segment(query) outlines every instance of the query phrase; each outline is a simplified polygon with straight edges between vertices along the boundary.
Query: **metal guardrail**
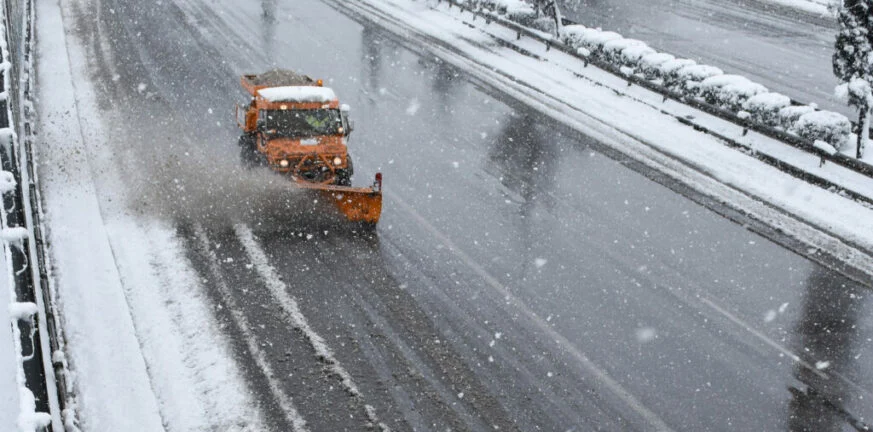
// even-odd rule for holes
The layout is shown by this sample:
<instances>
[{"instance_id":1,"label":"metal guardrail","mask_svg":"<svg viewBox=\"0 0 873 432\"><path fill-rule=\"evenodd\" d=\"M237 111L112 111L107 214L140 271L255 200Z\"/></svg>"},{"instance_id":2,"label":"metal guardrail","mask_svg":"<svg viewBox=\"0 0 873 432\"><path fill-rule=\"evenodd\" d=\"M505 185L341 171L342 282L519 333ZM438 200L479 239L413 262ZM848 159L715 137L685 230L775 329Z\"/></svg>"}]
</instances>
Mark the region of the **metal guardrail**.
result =
<instances>
[{"instance_id":1,"label":"metal guardrail","mask_svg":"<svg viewBox=\"0 0 873 432\"><path fill-rule=\"evenodd\" d=\"M50 412L48 392L41 345L40 334L38 330L39 320L18 318L17 324L20 331L20 346L26 387L32 392L36 400L36 412ZM12 173L17 185L15 190L3 195L4 210L6 214L6 228L27 227L21 184L22 178L19 163L20 157L15 135L7 134L9 142L2 146L3 150L0 154L0 162L3 170ZM10 247L11 259L10 270L13 274L14 288L17 302L25 302L36 303L36 292L29 266L30 260L26 251L28 239L23 239L20 244ZM0 91L6 92L7 97L0 102L0 127L17 132L14 113L17 100L16 73L15 62L3 56L10 51L4 50L0 54L0 61L10 65L0 71L4 78L0 82ZM14 35L14 27L11 23L12 19L8 13L6 25L7 45L10 49L17 45ZM7 12L13 12L8 0L6 4Z\"/></svg>"},{"instance_id":2,"label":"metal guardrail","mask_svg":"<svg viewBox=\"0 0 873 432\"><path fill-rule=\"evenodd\" d=\"M69 378L63 356L55 357L54 353L62 352L61 333L50 288L45 240L41 218L41 205L34 159L33 141L34 60L35 13L33 0L3 0L6 11L6 42L10 58L1 58L0 62L9 62L10 66L0 72L5 76L0 82L8 96L0 104L0 122L0 127L7 127L16 132L9 137L11 142L0 151L0 163L3 169L13 174L17 184L15 192L3 195L4 210L7 214L7 227L27 227L34 235L23 240L19 246L11 248L17 301L34 303L43 308L38 313L39 319L17 321L21 331L22 354L26 360L24 366L26 386L35 396L36 412L49 413L57 426L75 425L75 418L65 409L68 399ZM51 424L43 430L53 431Z\"/></svg>"}]
</instances>

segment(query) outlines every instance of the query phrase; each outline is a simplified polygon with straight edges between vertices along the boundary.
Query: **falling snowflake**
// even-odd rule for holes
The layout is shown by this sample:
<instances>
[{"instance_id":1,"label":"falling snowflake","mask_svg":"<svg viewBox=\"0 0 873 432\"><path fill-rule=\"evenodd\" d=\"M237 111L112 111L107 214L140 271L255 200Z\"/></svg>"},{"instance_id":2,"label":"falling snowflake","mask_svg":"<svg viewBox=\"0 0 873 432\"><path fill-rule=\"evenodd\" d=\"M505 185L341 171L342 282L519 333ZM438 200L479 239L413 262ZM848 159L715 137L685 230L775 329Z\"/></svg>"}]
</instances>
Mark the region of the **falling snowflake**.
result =
<instances>
[{"instance_id":1,"label":"falling snowflake","mask_svg":"<svg viewBox=\"0 0 873 432\"><path fill-rule=\"evenodd\" d=\"M417 113L421 106L421 105L417 99L412 99L409 106L407 107L406 112L408 115L413 116Z\"/></svg>"},{"instance_id":2,"label":"falling snowflake","mask_svg":"<svg viewBox=\"0 0 873 432\"><path fill-rule=\"evenodd\" d=\"M643 343L647 343L653 341L657 337L657 333L655 329L651 327L643 327L636 330L636 337L638 342Z\"/></svg>"}]
</instances>

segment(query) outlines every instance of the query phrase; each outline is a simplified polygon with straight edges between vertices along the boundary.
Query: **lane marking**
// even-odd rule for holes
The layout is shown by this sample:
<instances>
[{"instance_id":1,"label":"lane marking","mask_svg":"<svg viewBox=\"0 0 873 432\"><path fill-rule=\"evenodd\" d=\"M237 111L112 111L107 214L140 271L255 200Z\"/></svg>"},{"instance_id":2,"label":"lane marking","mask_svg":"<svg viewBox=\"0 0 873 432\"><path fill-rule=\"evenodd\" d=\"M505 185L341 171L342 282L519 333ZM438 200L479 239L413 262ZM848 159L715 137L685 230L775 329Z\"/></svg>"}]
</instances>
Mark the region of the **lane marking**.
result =
<instances>
[{"instance_id":1,"label":"lane marking","mask_svg":"<svg viewBox=\"0 0 873 432\"><path fill-rule=\"evenodd\" d=\"M798 355L774 341L739 318L710 300L701 296L700 301L727 318L735 324L741 327L771 347L790 358L790 359L808 369L823 379L830 379L829 375L822 372L814 366L801 359Z\"/></svg>"},{"instance_id":2,"label":"lane marking","mask_svg":"<svg viewBox=\"0 0 873 432\"><path fill-rule=\"evenodd\" d=\"M788 357L793 361L808 369L825 380L835 377L856 390L864 393L868 395L873 395L873 392L867 388L857 383L848 377L835 370L831 370L826 373L809 363L803 360L796 354L757 330L752 326L712 301L700 295L700 301L724 316L734 323L752 334L765 343Z\"/></svg>"},{"instance_id":3,"label":"lane marking","mask_svg":"<svg viewBox=\"0 0 873 432\"><path fill-rule=\"evenodd\" d=\"M265 354L258 346L255 335L250 325L235 301L231 290L220 275L222 271L218 264L218 257L211 248L211 244L203 229L199 224L194 224L194 230L195 234L207 256L210 270L215 279L215 284L235 323L242 333L249 351L252 355L258 368L263 372L267 379L271 393L281 408L286 419L292 427L293 432L311 432L307 429L305 419L301 416L295 407L291 396L286 394L280 387L280 381L275 378L275 374L266 358Z\"/></svg>"},{"instance_id":4,"label":"lane marking","mask_svg":"<svg viewBox=\"0 0 873 432\"><path fill-rule=\"evenodd\" d=\"M234 225L234 230L256 270L279 305L287 312L293 326L301 331L315 351L317 357L329 367L332 372L341 378L341 382L346 391L362 403L369 421L380 428L384 432L390 432L390 428L379 420L374 407L365 403L363 396L346 369L342 367L323 338L314 331L301 311L297 302L288 292L288 288L274 268L269 262L267 255L255 239L254 235L248 226L241 224Z\"/></svg>"},{"instance_id":5,"label":"lane marking","mask_svg":"<svg viewBox=\"0 0 873 432\"><path fill-rule=\"evenodd\" d=\"M529 321L558 344L560 348L567 352L603 386L611 392L647 422L655 431L668 432L673 431L659 416L650 410L605 371L598 366L583 353L568 339L553 328L543 319L530 309L520 300L511 293L509 289L489 273L485 269L451 241L448 237L432 225L413 208L395 193L389 192L384 192L391 200L396 202L408 213L414 218L419 225L430 233L504 298L507 302L522 312Z\"/></svg>"}]
</instances>

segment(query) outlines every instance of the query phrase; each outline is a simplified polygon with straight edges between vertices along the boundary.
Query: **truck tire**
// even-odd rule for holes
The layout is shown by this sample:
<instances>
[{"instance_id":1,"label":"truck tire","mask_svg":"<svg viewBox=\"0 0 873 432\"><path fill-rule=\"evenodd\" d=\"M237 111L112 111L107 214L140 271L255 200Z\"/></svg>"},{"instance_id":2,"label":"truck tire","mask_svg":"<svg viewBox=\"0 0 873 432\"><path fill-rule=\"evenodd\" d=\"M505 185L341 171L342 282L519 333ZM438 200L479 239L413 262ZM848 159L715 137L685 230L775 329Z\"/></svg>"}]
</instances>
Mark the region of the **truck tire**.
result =
<instances>
[{"instance_id":1,"label":"truck tire","mask_svg":"<svg viewBox=\"0 0 873 432\"><path fill-rule=\"evenodd\" d=\"M263 155L256 149L256 138L252 135L247 134L240 136L238 142L240 149L240 157L242 165L247 168L251 168L263 165Z\"/></svg>"},{"instance_id":2,"label":"truck tire","mask_svg":"<svg viewBox=\"0 0 873 432\"><path fill-rule=\"evenodd\" d=\"M351 156L347 156L347 169L340 169L336 170L336 184L340 186L351 186L351 178L354 173L354 169L353 162Z\"/></svg>"}]
</instances>

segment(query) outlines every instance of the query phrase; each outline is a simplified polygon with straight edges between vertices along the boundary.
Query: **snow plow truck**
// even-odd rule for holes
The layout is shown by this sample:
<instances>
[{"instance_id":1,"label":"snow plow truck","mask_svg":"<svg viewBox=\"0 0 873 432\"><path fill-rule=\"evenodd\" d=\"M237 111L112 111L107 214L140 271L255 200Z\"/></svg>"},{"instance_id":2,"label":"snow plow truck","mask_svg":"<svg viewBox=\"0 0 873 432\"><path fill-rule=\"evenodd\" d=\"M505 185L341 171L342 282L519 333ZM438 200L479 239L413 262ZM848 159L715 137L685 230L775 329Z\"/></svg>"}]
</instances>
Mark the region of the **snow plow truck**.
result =
<instances>
[{"instance_id":1,"label":"snow plow truck","mask_svg":"<svg viewBox=\"0 0 873 432\"><path fill-rule=\"evenodd\" d=\"M243 110L237 105L237 121L243 132L239 139L243 162L252 165L266 165L276 172L286 176L299 188L318 192L326 196L348 220L375 225L380 218L382 202L381 173L377 173L372 187L352 187L353 163L346 146L352 126L348 118L348 105L341 105L333 90L323 86L322 81L292 71L277 69L258 75L242 75L241 85L251 96L251 101Z\"/></svg>"}]
</instances>

